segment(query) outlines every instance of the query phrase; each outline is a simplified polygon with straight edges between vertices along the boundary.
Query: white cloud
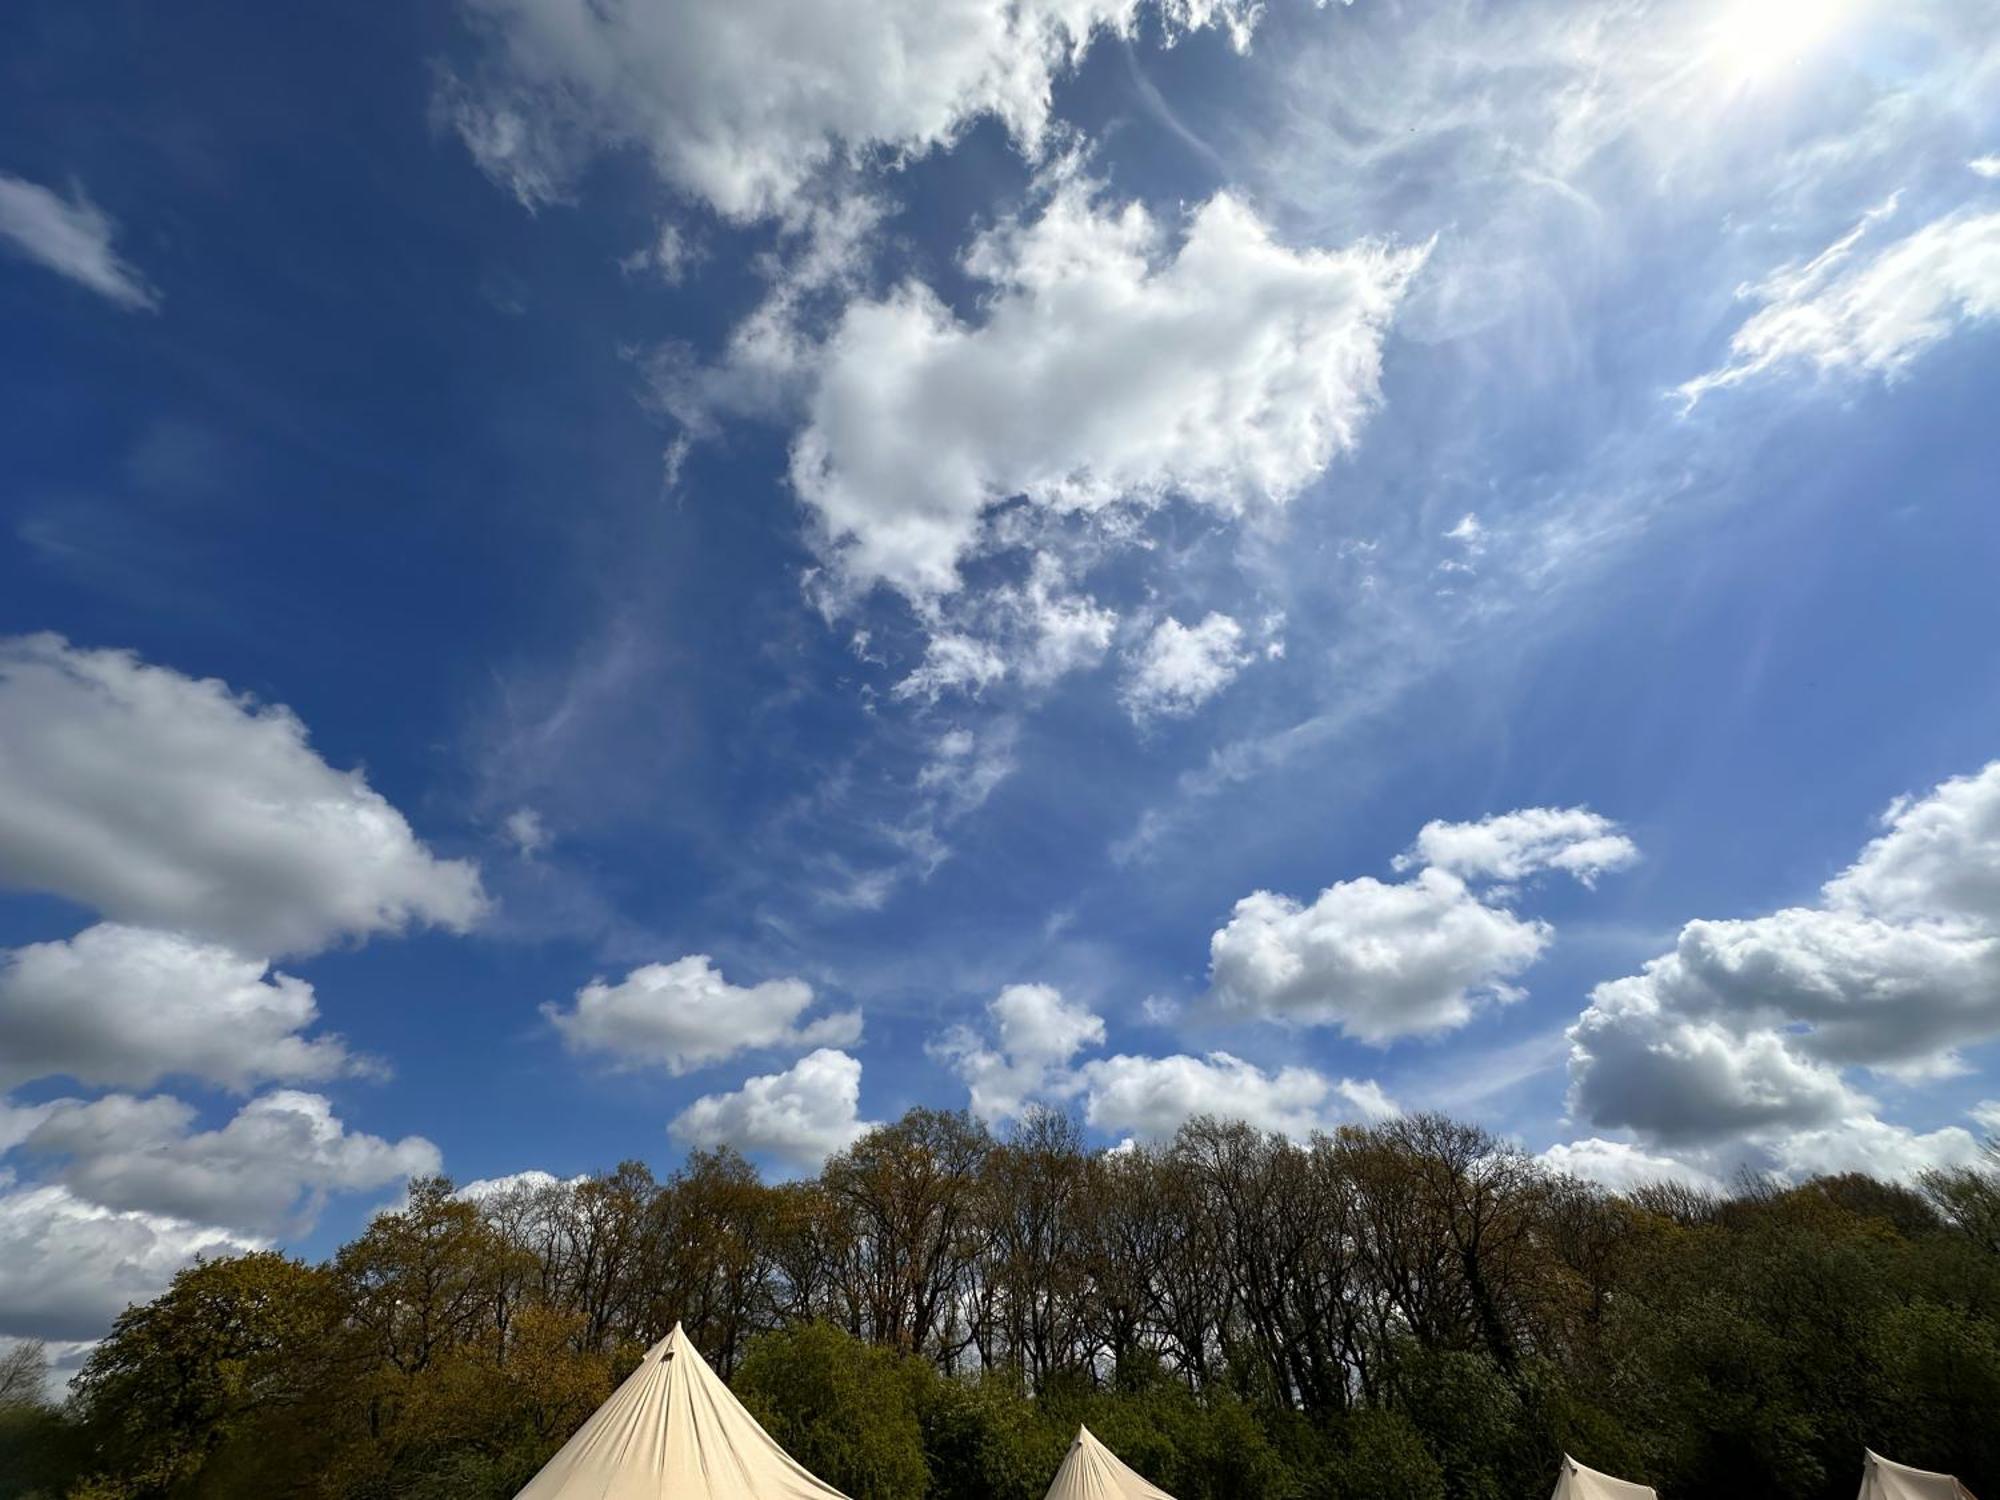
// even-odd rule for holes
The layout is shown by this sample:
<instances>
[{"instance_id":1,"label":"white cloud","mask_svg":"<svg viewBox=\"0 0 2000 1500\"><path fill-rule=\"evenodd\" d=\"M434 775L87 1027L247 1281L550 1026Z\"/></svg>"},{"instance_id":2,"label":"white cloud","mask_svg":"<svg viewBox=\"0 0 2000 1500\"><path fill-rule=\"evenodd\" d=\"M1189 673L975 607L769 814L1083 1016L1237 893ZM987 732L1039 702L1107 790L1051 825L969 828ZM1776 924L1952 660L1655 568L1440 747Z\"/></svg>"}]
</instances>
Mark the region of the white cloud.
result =
<instances>
[{"instance_id":1,"label":"white cloud","mask_svg":"<svg viewBox=\"0 0 2000 1500\"><path fill-rule=\"evenodd\" d=\"M1953 1071L1952 1048L2000 1031L2000 939L1931 921L1893 924L1837 907L1788 909L1749 921L1694 921L1684 925L1674 952L1649 962L1642 976L1613 983L1646 987L1675 1017L1721 1017L1733 1026L1789 1029L1788 1049L1830 1063L1935 1073Z\"/></svg>"},{"instance_id":2,"label":"white cloud","mask_svg":"<svg viewBox=\"0 0 2000 1500\"><path fill-rule=\"evenodd\" d=\"M1866 1115L1840 1121L1837 1125L1785 1135L1770 1143L1776 1169L1791 1178L1857 1172L1892 1181L1907 1181L1930 1169L1985 1165L1985 1159L1976 1139L1962 1127L1952 1126L1924 1133Z\"/></svg>"},{"instance_id":3,"label":"white cloud","mask_svg":"<svg viewBox=\"0 0 2000 1500\"><path fill-rule=\"evenodd\" d=\"M872 1126L858 1117L861 1063L842 1051L822 1048L807 1055L785 1072L748 1078L737 1091L700 1097L672 1121L670 1130L677 1139L697 1147L734 1146L746 1152L774 1157L789 1167L805 1171L816 1169L829 1154L848 1147Z\"/></svg>"},{"instance_id":4,"label":"white cloud","mask_svg":"<svg viewBox=\"0 0 2000 1500\"><path fill-rule=\"evenodd\" d=\"M1008 661L998 648L988 642L947 630L929 636L924 656L918 667L897 683L893 691L897 698L921 697L933 701L946 691L958 691L975 696L1007 675Z\"/></svg>"},{"instance_id":5,"label":"white cloud","mask_svg":"<svg viewBox=\"0 0 2000 1500\"><path fill-rule=\"evenodd\" d=\"M650 244L620 259L619 266L628 275L649 272L668 285L678 285L701 256L701 250L688 235L673 223L662 223Z\"/></svg>"},{"instance_id":6,"label":"white cloud","mask_svg":"<svg viewBox=\"0 0 2000 1500\"><path fill-rule=\"evenodd\" d=\"M976 695L1010 676L1029 688L1042 688L1075 671L1091 668L1105 656L1118 626L1118 615L1071 585L1057 556L1049 550L1036 551L1023 581L998 584L970 598L961 598L948 616L940 611L928 637L924 658L894 689L896 697L919 696L934 702L946 690Z\"/></svg>"},{"instance_id":7,"label":"white cloud","mask_svg":"<svg viewBox=\"0 0 2000 1500\"><path fill-rule=\"evenodd\" d=\"M85 1200L58 1184L0 1191L0 1331L18 1336L63 1340L97 1339L129 1304L149 1300L164 1290L174 1273L200 1256L221 1256L264 1247L267 1242L257 1237L144 1212L112 1210Z\"/></svg>"},{"instance_id":8,"label":"white cloud","mask_svg":"<svg viewBox=\"0 0 2000 1500\"><path fill-rule=\"evenodd\" d=\"M303 724L283 706L262 706L213 679L192 679L120 651L79 649L51 634L0 640L0 882L66 896L120 922L180 931L260 954L314 952L341 937L398 931L424 921L463 931L481 916L485 903L475 865L437 859L418 841L407 822L357 771L337 772L310 749Z\"/></svg>"},{"instance_id":9,"label":"white cloud","mask_svg":"<svg viewBox=\"0 0 2000 1500\"><path fill-rule=\"evenodd\" d=\"M1778 1030L1740 1030L1715 1019L1691 1020L1673 1014L1643 977L1597 986L1587 1009L1571 1030L1571 1109L1593 1125L1636 1129L1649 1141L1675 1144L1720 1142L1747 1134L1818 1127L1869 1108L1869 1102L1844 1082L1838 1068L1803 1056Z\"/></svg>"},{"instance_id":10,"label":"white cloud","mask_svg":"<svg viewBox=\"0 0 2000 1500\"><path fill-rule=\"evenodd\" d=\"M1763 304L1732 336L1727 363L1678 387L1689 407L1710 391L1733 386L1784 365L1804 364L1820 375L1863 373L1894 379L1921 353L1961 325L1984 321L2000 313L2000 213L1957 212L1938 218L1853 265L1854 252L1875 224L1895 211L1895 198L1866 215L1854 230L1805 265L1785 267L1743 294Z\"/></svg>"},{"instance_id":11,"label":"white cloud","mask_svg":"<svg viewBox=\"0 0 2000 1500\"><path fill-rule=\"evenodd\" d=\"M1508 982L1537 959L1552 937L1552 928L1478 899L1456 875L1427 868L1405 883L1386 883L1367 877L1335 883L1308 906L1263 890L1238 901L1228 923L1211 938L1211 980L1213 997L1223 1010L1302 1023L1338 1026L1345 1034L1373 1043L1465 1025L1481 1002L1506 1003L1521 993Z\"/></svg>"},{"instance_id":12,"label":"white cloud","mask_svg":"<svg viewBox=\"0 0 2000 1500\"><path fill-rule=\"evenodd\" d=\"M1154 1058L1124 1055L1088 1062L1076 1071L1076 1081L1083 1094L1086 1120L1093 1128L1153 1139L1169 1138L1186 1121L1201 1114L1299 1138L1333 1128L1345 1118L1380 1119L1400 1112L1374 1082L1336 1081L1311 1068L1290 1065L1269 1073L1228 1053L1216 1052L1201 1058L1184 1054Z\"/></svg>"},{"instance_id":13,"label":"white cloud","mask_svg":"<svg viewBox=\"0 0 2000 1500\"><path fill-rule=\"evenodd\" d=\"M128 309L149 309L158 305L158 292L112 248L116 225L76 187L69 201L40 185L0 172L0 238L18 254L75 281Z\"/></svg>"},{"instance_id":14,"label":"white cloud","mask_svg":"<svg viewBox=\"0 0 2000 1500\"><path fill-rule=\"evenodd\" d=\"M961 561L978 548L988 511L1018 496L1050 515L1100 514L1120 502L1150 503L1174 494L1230 514L1287 501L1353 444L1378 395L1382 335L1425 252L1367 244L1336 251L1287 249L1241 201L1221 194L1191 211L1177 247L1139 204L1099 207L1093 183L1066 171L1033 221L1008 220L977 239L964 270L987 287L980 325L963 324L928 287L907 282L883 300L852 300L816 354L805 425L792 448L791 481L815 517L823 549L853 592L883 582L920 601L955 591Z\"/></svg>"},{"instance_id":15,"label":"white cloud","mask_svg":"<svg viewBox=\"0 0 2000 1500\"><path fill-rule=\"evenodd\" d=\"M1082 594L1058 592L1044 581L1039 572L1021 596L1021 610L1028 623L1028 643L1020 675L1029 686L1044 685L1100 661L1109 646L1118 622L1117 614ZM1010 597L1002 593L1003 605Z\"/></svg>"},{"instance_id":16,"label":"white cloud","mask_svg":"<svg viewBox=\"0 0 2000 1500\"><path fill-rule=\"evenodd\" d=\"M562 199L587 157L605 148L637 147L667 182L737 219L776 212L815 177L842 160L912 158L950 142L978 116L997 116L1025 152L1038 153L1047 127L1052 86L1102 32L1133 36L1143 9L1157 17L1168 36L1218 26L1244 47L1260 6L1243 0L863 0L835 9L793 0L741 0L722 6L595 0L466 0L465 11L490 45L471 83L452 80L438 101L442 117L458 131L482 168L531 208Z\"/></svg>"},{"instance_id":17,"label":"white cloud","mask_svg":"<svg viewBox=\"0 0 2000 1500\"><path fill-rule=\"evenodd\" d=\"M1905 1175L1923 1165L1965 1157L1972 1137L1956 1127L1921 1135L1876 1117L1876 1103L1848 1078L1856 1066L1906 1079L1949 1074L1962 1068L1955 1049L2000 1036L2000 761L1973 775L1947 781L1922 798L1897 800L1885 815L1886 832L1823 888L1824 903L1746 920L1689 922L1671 952L1649 961L1638 974L1599 984L1571 1032L1571 1108L1594 1125L1630 1128L1654 1144L1736 1144L1788 1173L1856 1168Z\"/></svg>"},{"instance_id":18,"label":"white cloud","mask_svg":"<svg viewBox=\"0 0 2000 1500\"><path fill-rule=\"evenodd\" d=\"M1673 1156L1648 1153L1626 1142L1594 1137L1553 1145L1541 1154L1540 1160L1554 1171L1565 1173L1599 1185L1613 1192L1626 1193L1653 1183L1679 1183L1709 1191L1721 1191L1724 1185L1708 1172Z\"/></svg>"},{"instance_id":19,"label":"white cloud","mask_svg":"<svg viewBox=\"0 0 2000 1500\"><path fill-rule=\"evenodd\" d=\"M1855 863L1826 886L1828 902L1896 921L1935 920L1974 924L1981 932L2000 927L2000 760L1972 775L1949 778L1922 798L1897 798L1881 817L1886 831L1867 845Z\"/></svg>"},{"instance_id":20,"label":"white cloud","mask_svg":"<svg viewBox=\"0 0 2000 1500\"><path fill-rule=\"evenodd\" d=\"M1335 1091L1363 1122L1375 1123L1398 1117L1404 1113L1402 1106L1388 1094L1379 1083L1373 1080L1358 1080L1343 1078L1335 1085Z\"/></svg>"},{"instance_id":21,"label":"white cloud","mask_svg":"<svg viewBox=\"0 0 2000 1500\"><path fill-rule=\"evenodd\" d=\"M1224 688L1252 658L1243 647L1243 631L1237 620L1215 611L1191 628L1171 616L1160 621L1133 659L1131 668L1120 697L1135 722L1189 715Z\"/></svg>"},{"instance_id":22,"label":"white cloud","mask_svg":"<svg viewBox=\"0 0 2000 1500\"><path fill-rule=\"evenodd\" d=\"M309 1229L326 1194L374 1188L440 1169L441 1157L432 1142L415 1135L394 1142L346 1129L325 1097L293 1090L276 1090L250 1100L219 1130L195 1131L193 1107L173 1097L111 1094L92 1101L63 1100L50 1104L16 1150L52 1163L53 1180L79 1199L109 1211L228 1226L233 1233L263 1237Z\"/></svg>"},{"instance_id":23,"label":"white cloud","mask_svg":"<svg viewBox=\"0 0 2000 1500\"><path fill-rule=\"evenodd\" d=\"M1424 825L1411 849L1394 860L1398 870L1430 865L1467 879L1491 879L1513 883L1543 870L1562 870L1590 887L1601 874L1626 868L1638 859L1638 849L1615 822L1585 808L1525 808L1466 823L1433 821Z\"/></svg>"},{"instance_id":24,"label":"white cloud","mask_svg":"<svg viewBox=\"0 0 2000 1500\"><path fill-rule=\"evenodd\" d=\"M753 1049L846 1046L860 1039L861 1017L858 1011L839 1012L801 1025L801 1018L814 1002L812 987L799 979L778 979L747 987L729 984L706 954L638 967L616 985L597 980L578 991L571 1010L547 1003L541 1008L572 1052L607 1054L624 1067L659 1066L676 1075Z\"/></svg>"},{"instance_id":25,"label":"white cloud","mask_svg":"<svg viewBox=\"0 0 2000 1500\"><path fill-rule=\"evenodd\" d=\"M531 807L522 807L509 814L504 823L504 832L522 859L533 859L549 846L551 837L539 813Z\"/></svg>"},{"instance_id":26,"label":"white cloud","mask_svg":"<svg viewBox=\"0 0 2000 1500\"><path fill-rule=\"evenodd\" d=\"M1062 1073L1076 1053L1088 1046L1102 1046L1106 1034L1102 1018L1081 1005L1065 999L1054 986L1018 983L1004 988L986 1008L995 1036L990 1044L968 1027L953 1028L933 1048L934 1053L948 1061L969 1087L969 1106L973 1113L990 1124L1016 1117L1029 1100L1054 1088L1066 1091Z\"/></svg>"},{"instance_id":27,"label":"white cloud","mask_svg":"<svg viewBox=\"0 0 2000 1500\"><path fill-rule=\"evenodd\" d=\"M457 1196L468 1201L481 1202L518 1193L531 1193L559 1186L573 1186L588 1179L581 1177L562 1179L542 1169L526 1169L492 1178L476 1179L465 1183L457 1189Z\"/></svg>"},{"instance_id":28,"label":"white cloud","mask_svg":"<svg viewBox=\"0 0 2000 1500\"><path fill-rule=\"evenodd\" d=\"M92 1086L147 1087L170 1075L186 1075L239 1091L266 1080L319 1080L355 1070L357 1065L338 1038L301 1036L317 1017L313 986L218 945L155 930L100 923L66 941L36 943L0 955L0 1090L46 1076L66 1076Z\"/></svg>"},{"instance_id":29,"label":"white cloud","mask_svg":"<svg viewBox=\"0 0 2000 1500\"><path fill-rule=\"evenodd\" d=\"M1981 177L1991 179L2000 179L2000 155L1990 154L1974 158L1967 163L1968 168Z\"/></svg>"}]
</instances>

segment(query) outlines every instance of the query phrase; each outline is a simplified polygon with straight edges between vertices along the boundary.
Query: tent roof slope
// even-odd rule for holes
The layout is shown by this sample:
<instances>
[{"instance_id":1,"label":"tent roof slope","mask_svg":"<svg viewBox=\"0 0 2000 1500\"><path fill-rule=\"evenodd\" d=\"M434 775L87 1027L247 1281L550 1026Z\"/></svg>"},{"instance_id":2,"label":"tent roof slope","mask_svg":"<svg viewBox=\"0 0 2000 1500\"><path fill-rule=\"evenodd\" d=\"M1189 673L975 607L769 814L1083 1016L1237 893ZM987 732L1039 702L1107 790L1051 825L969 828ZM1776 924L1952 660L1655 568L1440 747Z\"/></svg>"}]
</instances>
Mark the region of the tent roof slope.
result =
<instances>
[{"instance_id":1,"label":"tent roof slope","mask_svg":"<svg viewBox=\"0 0 2000 1500\"><path fill-rule=\"evenodd\" d=\"M670 1335L647 1352L638 1367L531 1480L516 1500L847 1500L797 1463L771 1438L714 1373L677 1324Z\"/></svg>"},{"instance_id":2,"label":"tent roof slope","mask_svg":"<svg viewBox=\"0 0 2000 1500\"><path fill-rule=\"evenodd\" d=\"M1657 1493L1652 1487L1620 1479L1586 1467L1565 1454L1552 1500L1657 1500Z\"/></svg>"},{"instance_id":3,"label":"tent roof slope","mask_svg":"<svg viewBox=\"0 0 2000 1500\"><path fill-rule=\"evenodd\" d=\"M1883 1458L1870 1450L1864 1449L1864 1471L1859 1500L1974 1500L1969 1491L1952 1475L1908 1467Z\"/></svg>"},{"instance_id":4,"label":"tent roof slope","mask_svg":"<svg viewBox=\"0 0 2000 1500\"><path fill-rule=\"evenodd\" d=\"M1047 1500L1174 1500L1170 1496L1125 1464L1086 1428L1081 1426L1047 1493Z\"/></svg>"}]
</instances>

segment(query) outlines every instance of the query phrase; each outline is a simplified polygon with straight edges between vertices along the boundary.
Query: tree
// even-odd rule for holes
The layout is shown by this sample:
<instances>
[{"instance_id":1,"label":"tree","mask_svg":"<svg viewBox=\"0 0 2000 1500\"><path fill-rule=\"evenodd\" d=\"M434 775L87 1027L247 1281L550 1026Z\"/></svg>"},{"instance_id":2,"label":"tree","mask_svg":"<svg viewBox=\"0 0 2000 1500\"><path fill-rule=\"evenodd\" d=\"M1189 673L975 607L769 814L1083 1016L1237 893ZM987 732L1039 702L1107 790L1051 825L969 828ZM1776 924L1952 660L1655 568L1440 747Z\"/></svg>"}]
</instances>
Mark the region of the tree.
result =
<instances>
[{"instance_id":1,"label":"tree","mask_svg":"<svg viewBox=\"0 0 2000 1500\"><path fill-rule=\"evenodd\" d=\"M821 1177L827 1192L851 1214L853 1237L842 1273L843 1293L860 1311L868 1337L903 1352L929 1350L947 1364L971 1341L956 1304L978 1250L975 1213L978 1180L993 1144L986 1130L966 1113L916 1109L894 1124L877 1128L827 1162Z\"/></svg>"},{"instance_id":2,"label":"tree","mask_svg":"<svg viewBox=\"0 0 2000 1500\"><path fill-rule=\"evenodd\" d=\"M773 1437L799 1462L856 1500L918 1500L925 1492L928 1474L911 1383L895 1351L867 1344L821 1322L762 1336L752 1344L735 1381L736 1394Z\"/></svg>"},{"instance_id":3,"label":"tree","mask_svg":"<svg viewBox=\"0 0 2000 1500\"><path fill-rule=\"evenodd\" d=\"M17 1342L0 1355L0 1412L40 1406L44 1402L48 1367L45 1344L40 1340L29 1339Z\"/></svg>"},{"instance_id":4,"label":"tree","mask_svg":"<svg viewBox=\"0 0 2000 1500\"><path fill-rule=\"evenodd\" d=\"M274 1252L262 1252L200 1263L178 1274L162 1297L120 1315L110 1336L94 1350L74 1386L98 1469L118 1477L132 1496L163 1495L192 1480L230 1439L261 1416L298 1403L324 1382L326 1353L338 1343L339 1302L329 1273Z\"/></svg>"}]
</instances>

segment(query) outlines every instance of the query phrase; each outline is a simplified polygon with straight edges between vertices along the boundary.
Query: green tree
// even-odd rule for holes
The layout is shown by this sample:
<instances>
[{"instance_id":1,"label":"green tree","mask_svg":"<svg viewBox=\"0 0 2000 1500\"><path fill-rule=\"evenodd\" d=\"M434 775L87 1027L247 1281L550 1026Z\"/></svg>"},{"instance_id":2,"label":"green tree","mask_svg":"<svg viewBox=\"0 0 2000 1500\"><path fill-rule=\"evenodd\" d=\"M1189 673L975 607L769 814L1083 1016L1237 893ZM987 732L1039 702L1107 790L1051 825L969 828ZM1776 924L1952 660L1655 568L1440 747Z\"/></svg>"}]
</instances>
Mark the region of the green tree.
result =
<instances>
[{"instance_id":1,"label":"green tree","mask_svg":"<svg viewBox=\"0 0 2000 1500\"><path fill-rule=\"evenodd\" d=\"M168 1495L188 1488L231 1437L259 1416L303 1402L324 1378L323 1357L335 1342L340 1308L329 1273L273 1252L263 1252L199 1263L179 1274L162 1297L121 1314L108 1338L94 1350L75 1384L75 1395L89 1438L93 1466L129 1496Z\"/></svg>"},{"instance_id":2,"label":"green tree","mask_svg":"<svg viewBox=\"0 0 2000 1500\"><path fill-rule=\"evenodd\" d=\"M817 1323L762 1336L753 1342L733 1381L737 1395L774 1438L803 1465L857 1500L916 1500L925 1494L929 1476L911 1382L894 1351L864 1343L828 1324Z\"/></svg>"}]
</instances>

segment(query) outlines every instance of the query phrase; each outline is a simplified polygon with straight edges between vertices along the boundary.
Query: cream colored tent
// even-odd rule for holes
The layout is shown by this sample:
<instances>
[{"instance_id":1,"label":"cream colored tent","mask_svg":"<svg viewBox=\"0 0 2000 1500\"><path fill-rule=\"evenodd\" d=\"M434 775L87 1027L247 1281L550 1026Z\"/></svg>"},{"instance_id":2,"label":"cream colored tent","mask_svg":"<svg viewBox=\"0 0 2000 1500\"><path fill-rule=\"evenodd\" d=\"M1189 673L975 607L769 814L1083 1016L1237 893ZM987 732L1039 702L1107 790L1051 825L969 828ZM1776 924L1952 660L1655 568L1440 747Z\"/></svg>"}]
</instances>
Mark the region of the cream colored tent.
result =
<instances>
[{"instance_id":1,"label":"cream colored tent","mask_svg":"<svg viewBox=\"0 0 2000 1500\"><path fill-rule=\"evenodd\" d=\"M1048 1490L1046 1500L1174 1500L1171 1496L1148 1481L1124 1463L1082 1426Z\"/></svg>"},{"instance_id":2,"label":"cream colored tent","mask_svg":"<svg viewBox=\"0 0 2000 1500\"><path fill-rule=\"evenodd\" d=\"M1612 1477L1584 1466L1565 1454L1552 1500L1657 1500L1656 1491L1651 1487Z\"/></svg>"},{"instance_id":3,"label":"cream colored tent","mask_svg":"<svg viewBox=\"0 0 2000 1500\"><path fill-rule=\"evenodd\" d=\"M1864 1449L1864 1473L1858 1500L1973 1500L1972 1496L1952 1475L1907 1467L1882 1458L1870 1450Z\"/></svg>"},{"instance_id":4,"label":"cream colored tent","mask_svg":"<svg viewBox=\"0 0 2000 1500\"><path fill-rule=\"evenodd\" d=\"M702 1358L677 1324L671 1334L647 1352L640 1365L520 1492L516 1500L847 1500L790 1458L750 1415Z\"/></svg>"}]
</instances>

